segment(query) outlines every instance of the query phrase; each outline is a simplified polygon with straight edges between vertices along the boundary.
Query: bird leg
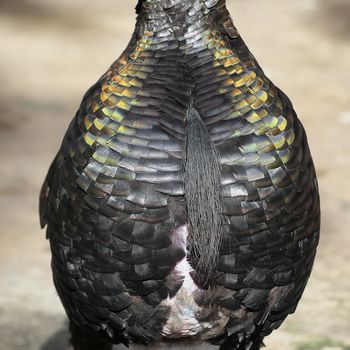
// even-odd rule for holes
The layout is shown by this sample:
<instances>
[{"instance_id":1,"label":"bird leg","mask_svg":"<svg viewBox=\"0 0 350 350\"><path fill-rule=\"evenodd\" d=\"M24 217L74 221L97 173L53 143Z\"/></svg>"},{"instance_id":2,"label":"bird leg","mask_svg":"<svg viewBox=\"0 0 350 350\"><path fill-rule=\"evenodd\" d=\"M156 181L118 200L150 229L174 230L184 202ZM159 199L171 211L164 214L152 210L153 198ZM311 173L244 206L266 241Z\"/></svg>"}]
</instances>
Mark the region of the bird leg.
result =
<instances>
[{"instance_id":1,"label":"bird leg","mask_svg":"<svg viewBox=\"0 0 350 350\"><path fill-rule=\"evenodd\" d=\"M98 338L96 335L89 333L85 332L80 328L71 322L70 325L70 330L71 336L69 345L68 350L112 350L113 344L103 339Z\"/></svg>"},{"instance_id":2,"label":"bird leg","mask_svg":"<svg viewBox=\"0 0 350 350\"><path fill-rule=\"evenodd\" d=\"M259 350L263 348L264 346L261 340L262 339L251 340L253 341L248 341L239 345L234 341L231 340L233 339L228 339L228 341L227 341L222 345L221 346L219 350Z\"/></svg>"}]
</instances>

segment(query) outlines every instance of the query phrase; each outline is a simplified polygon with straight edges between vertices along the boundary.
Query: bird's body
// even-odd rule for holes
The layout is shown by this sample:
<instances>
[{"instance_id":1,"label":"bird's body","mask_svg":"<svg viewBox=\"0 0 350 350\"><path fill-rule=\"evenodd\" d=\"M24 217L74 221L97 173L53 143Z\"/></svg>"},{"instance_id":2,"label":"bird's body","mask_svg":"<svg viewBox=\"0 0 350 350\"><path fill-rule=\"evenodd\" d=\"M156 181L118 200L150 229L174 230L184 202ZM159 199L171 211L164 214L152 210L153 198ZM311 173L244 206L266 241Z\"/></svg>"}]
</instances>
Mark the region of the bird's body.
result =
<instances>
[{"instance_id":1,"label":"bird's body","mask_svg":"<svg viewBox=\"0 0 350 350\"><path fill-rule=\"evenodd\" d=\"M319 203L316 177L304 130L287 97L268 80L233 26L223 0L139 0L136 30L125 52L86 94L50 169L41 194L41 218L51 244L54 283L72 324L72 344L75 349L108 349L111 343L131 343L154 344L165 339L207 341L218 344L224 349L258 349L264 337L279 326L287 316L295 310L311 271L319 236Z\"/></svg>"}]
</instances>

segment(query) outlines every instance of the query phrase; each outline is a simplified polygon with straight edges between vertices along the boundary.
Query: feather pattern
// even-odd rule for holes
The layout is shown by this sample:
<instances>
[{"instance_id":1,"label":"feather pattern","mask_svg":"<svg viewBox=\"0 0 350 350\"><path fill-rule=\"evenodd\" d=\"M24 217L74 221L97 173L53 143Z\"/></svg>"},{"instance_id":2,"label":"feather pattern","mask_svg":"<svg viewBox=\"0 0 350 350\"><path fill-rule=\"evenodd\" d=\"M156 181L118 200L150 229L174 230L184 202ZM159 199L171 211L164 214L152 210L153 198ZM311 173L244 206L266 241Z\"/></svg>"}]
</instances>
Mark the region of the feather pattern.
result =
<instances>
[{"instance_id":1,"label":"feather pattern","mask_svg":"<svg viewBox=\"0 0 350 350\"><path fill-rule=\"evenodd\" d=\"M50 168L40 196L41 225L46 226L52 252L52 268L55 285L72 325L72 344L77 349L102 348L100 336L107 350L111 343L155 343L165 339L169 320L177 309L191 317L178 317L183 321L176 325L178 337L183 339L190 330L193 341L208 341L220 345L222 349L250 350L259 348L264 337L280 326L285 318L295 310L311 272L319 236L320 218L317 180L305 132L288 98L266 76L244 43L232 22L223 0L140 0L137 7L138 19L132 39L122 55L87 93L63 140L61 147ZM185 243L178 234L181 227L190 227Z\"/></svg>"}]
</instances>

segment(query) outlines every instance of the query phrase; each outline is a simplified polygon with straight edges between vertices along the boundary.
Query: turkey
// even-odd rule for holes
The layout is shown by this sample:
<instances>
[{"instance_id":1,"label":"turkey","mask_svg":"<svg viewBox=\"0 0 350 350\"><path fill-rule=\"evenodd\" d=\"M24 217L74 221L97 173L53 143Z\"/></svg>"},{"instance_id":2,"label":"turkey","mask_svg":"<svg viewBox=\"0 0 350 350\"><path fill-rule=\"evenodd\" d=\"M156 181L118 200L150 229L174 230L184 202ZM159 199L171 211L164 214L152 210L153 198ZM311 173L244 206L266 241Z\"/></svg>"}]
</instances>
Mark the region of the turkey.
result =
<instances>
[{"instance_id":1,"label":"turkey","mask_svg":"<svg viewBox=\"0 0 350 350\"><path fill-rule=\"evenodd\" d=\"M222 350L259 350L266 336L279 327L289 314L295 311L311 272L319 238L320 216L317 180L305 132L287 96L268 79L246 46L232 22L224 0L138 0L136 28L127 48L83 98L80 108L71 123L45 180L40 197L41 226L46 227L52 253L53 280L70 322L70 347L75 350L112 349L113 344L140 344L151 349L162 343L183 343L185 347L205 343L215 344Z\"/></svg>"}]
</instances>

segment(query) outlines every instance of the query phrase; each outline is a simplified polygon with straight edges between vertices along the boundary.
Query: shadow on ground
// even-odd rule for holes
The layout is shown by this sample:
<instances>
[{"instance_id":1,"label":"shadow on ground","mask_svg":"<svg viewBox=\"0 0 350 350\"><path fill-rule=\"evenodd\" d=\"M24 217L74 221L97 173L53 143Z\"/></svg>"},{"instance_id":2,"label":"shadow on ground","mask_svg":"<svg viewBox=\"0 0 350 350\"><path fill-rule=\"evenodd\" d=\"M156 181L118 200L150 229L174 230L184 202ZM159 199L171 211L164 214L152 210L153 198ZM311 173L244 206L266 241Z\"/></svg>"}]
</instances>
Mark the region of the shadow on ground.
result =
<instances>
[{"instance_id":1,"label":"shadow on ground","mask_svg":"<svg viewBox=\"0 0 350 350\"><path fill-rule=\"evenodd\" d=\"M214 350L219 348L208 344L202 344L194 345L186 343L180 344L169 342L154 346L132 346L128 349L133 350L194 350ZM66 329L62 329L57 332L50 337L43 345L39 350L63 350L67 349L67 346L69 337L68 328L68 324ZM127 350L127 348L123 345L113 346L113 350Z\"/></svg>"},{"instance_id":2,"label":"shadow on ground","mask_svg":"<svg viewBox=\"0 0 350 350\"><path fill-rule=\"evenodd\" d=\"M67 347L69 336L67 329L62 329L51 336L43 345L40 349L41 350L63 350L67 348Z\"/></svg>"}]
</instances>

